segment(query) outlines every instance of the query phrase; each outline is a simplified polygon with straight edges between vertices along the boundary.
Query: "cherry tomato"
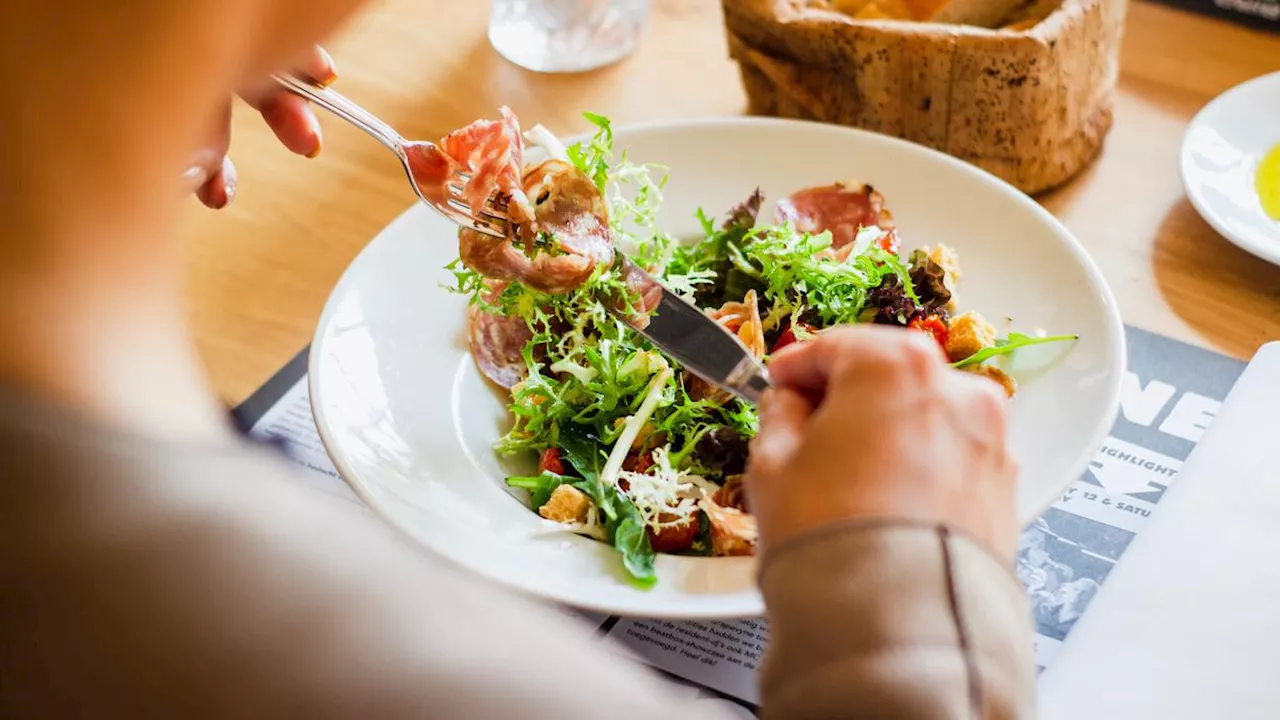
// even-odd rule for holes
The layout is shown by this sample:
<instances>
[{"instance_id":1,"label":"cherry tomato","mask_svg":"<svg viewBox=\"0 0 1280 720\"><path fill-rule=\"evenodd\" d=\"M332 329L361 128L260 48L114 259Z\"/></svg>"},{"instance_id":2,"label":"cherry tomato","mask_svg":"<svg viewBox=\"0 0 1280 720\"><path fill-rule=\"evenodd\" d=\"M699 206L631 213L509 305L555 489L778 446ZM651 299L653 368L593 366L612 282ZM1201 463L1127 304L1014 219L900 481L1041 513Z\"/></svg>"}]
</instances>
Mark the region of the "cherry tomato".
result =
<instances>
[{"instance_id":1,"label":"cherry tomato","mask_svg":"<svg viewBox=\"0 0 1280 720\"><path fill-rule=\"evenodd\" d=\"M779 336L770 352L776 352L784 347L793 343L798 342L792 325L788 325ZM812 332L813 328L805 323L797 323L806 331Z\"/></svg>"},{"instance_id":2,"label":"cherry tomato","mask_svg":"<svg viewBox=\"0 0 1280 720\"><path fill-rule=\"evenodd\" d=\"M696 541L699 525L699 512L695 512L683 521L665 526L656 532L652 527L646 527L646 533L655 552L674 553L688 549ZM675 516L660 515L660 521L667 522L676 518Z\"/></svg>"},{"instance_id":3,"label":"cherry tomato","mask_svg":"<svg viewBox=\"0 0 1280 720\"><path fill-rule=\"evenodd\" d=\"M561 455L560 449L556 447L549 447L541 454L538 466L539 472L550 472L561 475L566 475L565 468Z\"/></svg>"},{"instance_id":4,"label":"cherry tomato","mask_svg":"<svg viewBox=\"0 0 1280 720\"><path fill-rule=\"evenodd\" d=\"M622 468L627 471L639 473L644 473L655 464L651 452L647 451L643 453L631 453L624 459Z\"/></svg>"},{"instance_id":5,"label":"cherry tomato","mask_svg":"<svg viewBox=\"0 0 1280 720\"><path fill-rule=\"evenodd\" d=\"M925 316L921 315L917 315L908 324L909 328L929 333L933 336L940 346L945 349L948 339L949 331L946 325L938 316L934 315Z\"/></svg>"}]
</instances>

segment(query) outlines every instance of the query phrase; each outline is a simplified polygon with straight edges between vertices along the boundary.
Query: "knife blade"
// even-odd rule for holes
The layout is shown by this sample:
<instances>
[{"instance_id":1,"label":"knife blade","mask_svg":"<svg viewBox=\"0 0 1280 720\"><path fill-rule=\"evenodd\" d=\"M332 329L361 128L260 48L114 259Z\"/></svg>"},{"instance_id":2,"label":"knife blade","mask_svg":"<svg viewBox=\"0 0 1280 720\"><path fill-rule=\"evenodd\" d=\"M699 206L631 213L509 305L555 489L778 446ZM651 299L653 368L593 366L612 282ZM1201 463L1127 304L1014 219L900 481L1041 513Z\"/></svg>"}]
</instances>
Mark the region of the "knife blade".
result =
<instances>
[{"instance_id":1,"label":"knife blade","mask_svg":"<svg viewBox=\"0 0 1280 720\"><path fill-rule=\"evenodd\" d=\"M695 375L752 404L758 403L760 395L770 384L765 366L752 355L738 338L708 316L700 309L668 289L623 254L618 252L615 262L628 286L640 294L642 307L653 310L648 314L635 312L616 303L605 303L614 314Z\"/></svg>"}]
</instances>

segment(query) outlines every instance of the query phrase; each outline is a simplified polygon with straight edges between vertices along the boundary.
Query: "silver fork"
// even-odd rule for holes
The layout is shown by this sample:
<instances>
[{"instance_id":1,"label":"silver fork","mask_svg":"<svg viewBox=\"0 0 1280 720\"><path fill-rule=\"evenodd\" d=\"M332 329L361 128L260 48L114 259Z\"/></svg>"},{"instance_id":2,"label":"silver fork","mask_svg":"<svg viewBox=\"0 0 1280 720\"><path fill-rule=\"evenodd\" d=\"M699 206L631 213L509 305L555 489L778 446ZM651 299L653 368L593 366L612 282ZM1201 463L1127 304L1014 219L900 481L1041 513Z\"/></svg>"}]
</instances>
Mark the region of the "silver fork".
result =
<instances>
[{"instance_id":1,"label":"silver fork","mask_svg":"<svg viewBox=\"0 0 1280 720\"><path fill-rule=\"evenodd\" d=\"M506 238L507 213L505 205L493 197L488 200L483 210L475 214L461 198L461 194L470 176L461 172L455 173L446 183L450 196L446 202L436 202L426 196L420 187L414 173L412 158L434 144L426 141L408 141L382 120L331 88L323 87L291 75L276 75L272 78L287 90L329 111L364 131L397 155L417 196L426 204L454 223L487 235Z\"/></svg>"}]
</instances>

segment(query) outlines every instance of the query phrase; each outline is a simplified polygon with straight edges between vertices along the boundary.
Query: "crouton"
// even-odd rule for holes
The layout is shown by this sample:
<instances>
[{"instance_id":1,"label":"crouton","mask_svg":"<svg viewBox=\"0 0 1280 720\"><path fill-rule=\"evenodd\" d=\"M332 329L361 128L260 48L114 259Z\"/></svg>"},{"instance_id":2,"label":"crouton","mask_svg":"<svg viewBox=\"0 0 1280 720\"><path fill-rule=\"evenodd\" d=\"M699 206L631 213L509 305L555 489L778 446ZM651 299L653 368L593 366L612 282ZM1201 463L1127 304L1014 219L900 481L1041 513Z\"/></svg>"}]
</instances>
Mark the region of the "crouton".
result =
<instances>
[{"instance_id":1,"label":"crouton","mask_svg":"<svg viewBox=\"0 0 1280 720\"><path fill-rule=\"evenodd\" d=\"M988 378L1000 384L1009 398L1015 397L1018 387L1015 379L996 366L982 363L964 367L963 370Z\"/></svg>"},{"instance_id":2,"label":"crouton","mask_svg":"<svg viewBox=\"0 0 1280 720\"><path fill-rule=\"evenodd\" d=\"M559 485L552 493L548 500L538 511L543 518L566 524L578 524L586 522L592 504L588 496L579 490L569 485Z\"/></svg>"},{"instance_id":3,"label":"crouton","mask_svg":"<svg viewBox=\"0 0 1280 720\"><path fill-rule=\"evenodd\" d=\"M969 357L983 349L994 346L996 338L996 329L978 313L970 311L960 315L952 319L948 329L948 336L945 349L951 361L956 362Z\"/></svg>"}]
</instances>

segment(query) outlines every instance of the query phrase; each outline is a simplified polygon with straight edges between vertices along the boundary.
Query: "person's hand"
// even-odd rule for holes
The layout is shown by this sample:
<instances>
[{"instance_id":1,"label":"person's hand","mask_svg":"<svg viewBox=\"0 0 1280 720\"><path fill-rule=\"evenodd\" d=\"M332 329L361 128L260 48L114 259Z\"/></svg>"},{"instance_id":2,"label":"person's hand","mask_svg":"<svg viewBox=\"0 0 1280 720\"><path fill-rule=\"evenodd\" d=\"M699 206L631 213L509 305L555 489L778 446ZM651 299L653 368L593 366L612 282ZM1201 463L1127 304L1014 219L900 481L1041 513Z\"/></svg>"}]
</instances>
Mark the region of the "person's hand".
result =
<instances>
[{"instance_id":1,"label":"person's hand","mask_svg":"<svg viewBox=\"0 0 1280 720\"><path fill-rule=\"evenodd\" d=\"M765 393L760 406L760 429L750 448L747 492L758 519L763 550L812 529L853 519L904 519L947 526L968 533L1011 562L1016 544L1017 526L1013 510L1016 467L1006 445L1006 398L1000 387L988 379L948 368L937 344L926 334L876 326L832 329L807 343L790 346L773 357L768 367L775 387Z\"/></svg>"},{"instance_id":2,"label":"person's hand","mask_svg":"<svg viewBox=\"0 0 1280 720\"><path fill-rule=\"evenodd\" d=\"M322 143L320 126L309 104L303 99L270 82L242 93L241 97L260 113L281 143L291 152L311 158L319 154ZM237 177L235 168L227 153L229 148L232 102L229 97L223 110L215 120L205 144L193 154L189 166L183 177L184 186L196 195L203 204L214 209L225 207L234 198ZM295 73L326 86L337 79L332 60L322 47L314 46L298 64Z\"/></svg>"}]
</instances>

